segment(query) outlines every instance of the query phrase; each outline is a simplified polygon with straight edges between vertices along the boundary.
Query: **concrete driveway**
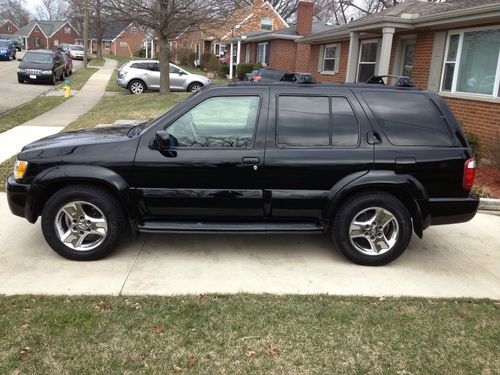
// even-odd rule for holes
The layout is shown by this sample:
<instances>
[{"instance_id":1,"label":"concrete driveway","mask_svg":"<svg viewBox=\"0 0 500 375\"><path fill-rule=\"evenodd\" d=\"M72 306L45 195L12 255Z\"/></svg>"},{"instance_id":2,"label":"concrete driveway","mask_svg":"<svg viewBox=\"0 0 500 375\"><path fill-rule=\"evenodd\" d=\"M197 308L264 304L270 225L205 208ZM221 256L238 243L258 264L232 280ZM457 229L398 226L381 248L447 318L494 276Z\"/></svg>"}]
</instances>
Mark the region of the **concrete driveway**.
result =
<instances>
[{"instance_id":1,"label":"concrete driveway","mask_svg":"<svg viewBox=\"0 0 500 375\"><path fill-rule=\"evenodd\" d=\"M2 82L2 90L0 93L0 114L29 101L53 88L53 86L47 84L33 83L29 83L19 84L17 80L17 68L19 63L16 59L11 61L0 61L0 82ZM73 70L76 71L82 66L82 61L73 60ZM25 53L24 51L18 52L16 57L23 57Z\"/></svg>"},{"instance_id":2,"label":"concrete driveway","mask_svg":"<svg viewBox=\"0 0 500 375\"><path fill-rule=\"evenodd\" d=\"M39 222L34 225L9 213L4 192L0 194L0 294L117 294L134 295L150 294L161 295L213 293L292 293L307 294L324 293L342 295L398 296L500 298L500 216L479 214L469 223L431 228L425 232L424 239L413 238L409 248L401 258L387 266L374 268L354 265L343 258L331 245L327 235L143 235L137 240L127 239L109 258L94 262L72 262L60 257L47 246L42 235Z\"/></svg>"}]
</instances>

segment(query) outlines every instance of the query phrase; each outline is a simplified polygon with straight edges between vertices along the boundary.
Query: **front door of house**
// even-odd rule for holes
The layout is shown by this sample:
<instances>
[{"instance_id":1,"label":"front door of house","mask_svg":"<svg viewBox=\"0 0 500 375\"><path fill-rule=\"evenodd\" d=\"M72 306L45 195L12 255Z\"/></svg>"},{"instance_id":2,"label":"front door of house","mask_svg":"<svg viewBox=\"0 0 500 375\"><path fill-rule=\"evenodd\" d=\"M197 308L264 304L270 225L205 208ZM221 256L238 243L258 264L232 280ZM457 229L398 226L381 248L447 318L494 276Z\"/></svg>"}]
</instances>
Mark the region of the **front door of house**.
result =
<instances>
[{"instance_id":1,"label":"front door of house","mask_svg":"<svg viewBox=\"0 0 500 375\"><path fill-rule=\"evenodd\" d=\"M400 58L399 70L398 74L404 76L412 77L416 44L416 40L412 38L413 39L408 39L402 40L400 47L400 53L399 60Z\"/></svg>"}]
</instances>

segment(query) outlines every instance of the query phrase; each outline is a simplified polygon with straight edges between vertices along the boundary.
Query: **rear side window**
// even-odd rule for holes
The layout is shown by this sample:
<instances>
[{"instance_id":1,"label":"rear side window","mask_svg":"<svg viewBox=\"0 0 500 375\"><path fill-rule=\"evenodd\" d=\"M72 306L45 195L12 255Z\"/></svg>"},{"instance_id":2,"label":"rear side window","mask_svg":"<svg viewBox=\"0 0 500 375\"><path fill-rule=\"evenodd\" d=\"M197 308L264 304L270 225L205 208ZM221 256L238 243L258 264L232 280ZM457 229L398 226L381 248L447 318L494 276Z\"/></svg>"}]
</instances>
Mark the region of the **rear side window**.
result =
<instances>
[{"instance_id":1,"label":"rear side window","mask_svg":"<svg viewBox=\"0 0 500 375\"><path fill-rule=\"evenodd\" d=\"M308 146L329 146L330 142L329 97L309 97L287 96L280 96L278 100L278 129L277 140L280 145L305 147Z\"/></svg>"},{"instance_id":2,"label":"rear side window","mask_svg":"<svg viewBox=\"0 0 500 375\"><path fill-rule=\"evenodd\" d=\"M440 117L436 109L426 96L418 93L384 92L364 92L363 96L374 115L377 121L382 127L388 139L393 145L404 146L452 146L453 144L450 133L446 125Z\"/></svg>"},{"instance_id":3,"label":"rear side window","mask_svg":"<svg viewBox=\"0 0 500 375\"><path fill-rule=\"evenodd\" d=\"M359 125L356 117L347 99L343 97L285 96L280 96L278 100L278 112L277 143L282 146L301 147L325 147L333 145L335 147L349 147L357 145L359 141Z\"/></svg>"}]
</instances>

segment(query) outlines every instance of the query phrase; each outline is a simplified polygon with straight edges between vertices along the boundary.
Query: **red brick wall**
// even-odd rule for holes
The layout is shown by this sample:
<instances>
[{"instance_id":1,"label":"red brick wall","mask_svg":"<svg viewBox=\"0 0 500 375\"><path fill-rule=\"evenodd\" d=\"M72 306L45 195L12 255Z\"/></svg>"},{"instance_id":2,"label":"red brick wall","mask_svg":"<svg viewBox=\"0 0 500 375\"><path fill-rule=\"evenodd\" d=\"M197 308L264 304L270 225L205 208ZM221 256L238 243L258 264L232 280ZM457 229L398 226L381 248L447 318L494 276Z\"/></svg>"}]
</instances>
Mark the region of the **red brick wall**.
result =
<instances>
[{"instance_id":1,"label":"red brick wall","mask_svg":"<svg viewBox=\"0 0 500 375\"><path fill-rule=\"evenodd\" d=\"M273 19L273 31L281 29L287 27L286 25L275 12L270 5L266 4L261 6L263 2L262 0L258 0L254 2L253 15L245 22L235 31L234 36L236 36L248 31L261 31L261 18L269 18ZM238 20L240 22L244 20Z\"/></svg>"},{"instance_id":2,"label":"red brick wall","mask_svg":"<svg viewBox=\"0 0 500 375\"><path fill-rule=\"evenodd\" d=\"M49 38L49 44L46 48L52 49L56 47L55 42L57 40L59 44L64 43L74 44L76 43L76 39L78 39L79 35L76 30L73 29L69 24L70 23L67 23L57 31L54 35ZM69 27L70 31L70 33L65 33L65 32L64 28Z\"/></svg>"},{"instance_id":3,"label":"red brick wall","mask_svg":"<svg viewBox=\"0 0 500 375\"><path fill-rule=\"evenodd\" d=\"M462 123L465 130L477 134L480 139L483 155L486 158L492 157L491 152L495 139L496 135L500 136L500 103L495 103L477 100L473 100L457 98L444 97L455 115Z\"/></svg>"},{"instance_id":4,"label":"red brick wall","mask_svg":"<svg viewBox=\"0 0 500 375\"><path fill-rule=\"evenodd\" d=\"M413 76L412 78L416 86L422 88L428 88L429 71L432 57L433 44L434 40L434 31L429 31L427 32L419 32L417 35L415 51L413 70Z\"/></svg>"},{"instance_id":5,"label":"red brick wall","mask_svg":"<svg viewBox=\"0 0 500 375\"><path fill-rule=\"evenodd\" d=\"M38 38L40 39L40 44L46 48L48 47L48 43L47 38L41 31L39 28L39 31L35 31L35 27L29 36L28 36L27 40L28 38L27 44L28 42L27 48L30 49L36 49L41 47L39 47L35 46L35 39Z\"/></svg>"},{"instance_id":6,"label":"red brick wall","mask_svg":"<svg viewBox=\"0 0 500 375\"><path fill-rule=\"evenodd\" d=\"M116 39L112 46L112 51L114 55L128 57L133 54L137 51L142 48L145 35L144 31L139 28L134 25L130 26L118 37ZM137 31L133 33L132 28L136 27ZM122 42L127 44L123 46L120 45Z\"/></svg>"},{"instance_id":7,"label":"red brick wall","mask_svg":"<svg viewBox=\"0 0 500 375\"><path fill-rule=\"evenodd\" d=\"M1 25L0 26L0 34L13 34L20 30L10 21L7 21L5 24ZM10 24L11 29L9 32L8 27Z\"/></svg>"},{"instance_id":8,"label":"red brick wall","mask_svg":"<svg viewBox=\"0 0 500 375\"><path fill-rule=\"evenodd\" d=\"M321 74L318 70L318 65L320 49L320 45L312 45L311 48L309 63L309 69L308 71L312 73L315 79L320 82L344 82L346 78L347 64L349 48L349 41L340 41L341 47L340 54L339 69L338 73L334 74Z\"/></svg>"},{"instance_id":9,"label":"red brick wall","mask_svg":"<svg viewBox=\"0 0 500 375\"><path fill-rule=\"evenodd\" d=\"M296 57L295 59L296 51L297 46L295 42L291 40L270 40L270 46L269 67L280 69L288 71L294 71L295 69Z\"/></svg>"}]
</instances>

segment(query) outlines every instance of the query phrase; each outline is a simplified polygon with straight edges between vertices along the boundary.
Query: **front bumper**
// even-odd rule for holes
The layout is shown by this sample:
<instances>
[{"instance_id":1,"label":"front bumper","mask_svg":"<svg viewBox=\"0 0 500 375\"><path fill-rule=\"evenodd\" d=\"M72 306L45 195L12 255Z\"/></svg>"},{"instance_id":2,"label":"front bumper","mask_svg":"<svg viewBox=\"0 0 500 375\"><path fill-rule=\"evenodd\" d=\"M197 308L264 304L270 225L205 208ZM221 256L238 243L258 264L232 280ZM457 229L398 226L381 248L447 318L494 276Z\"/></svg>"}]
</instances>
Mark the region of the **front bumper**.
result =
<instances>
[{"instance_id":1,"label":"front bumper","mask_svg":"<svg viewBox=\"0 0 500 375\"><path fill-rule=\"evenodd\" d=\"M36 82L52 82L52 78L53 78L52 74L40 74L32 75L25 73L19 73L18 71L17 75L20 80Z\"/></svg>"},{"instance_id":2,"label":"front bumper","mask_svg":"<svg viewBox=\"0 0 500 375\"><path fill-rule=\"evenodd\" d=\"M437 225L459 223L466 222L472 219L477 213L479 205L479 197L473 195L466 198L433 198L429 199L430 225Z\"/></svg>"},{"instance_id":3,"label":"front bumper","mask_svg":"<svg viewBox=\"0 0 500 375\"><path fill-rule=\"evenodd\" d=\"M38 216L34 208L34 193L32 185L19 183L15 180L13 174L7 178L6 188L8 205L11 211L14 215L26 218L29 222L34 223L36 222Z\"/></svg>"}]
</instances>

